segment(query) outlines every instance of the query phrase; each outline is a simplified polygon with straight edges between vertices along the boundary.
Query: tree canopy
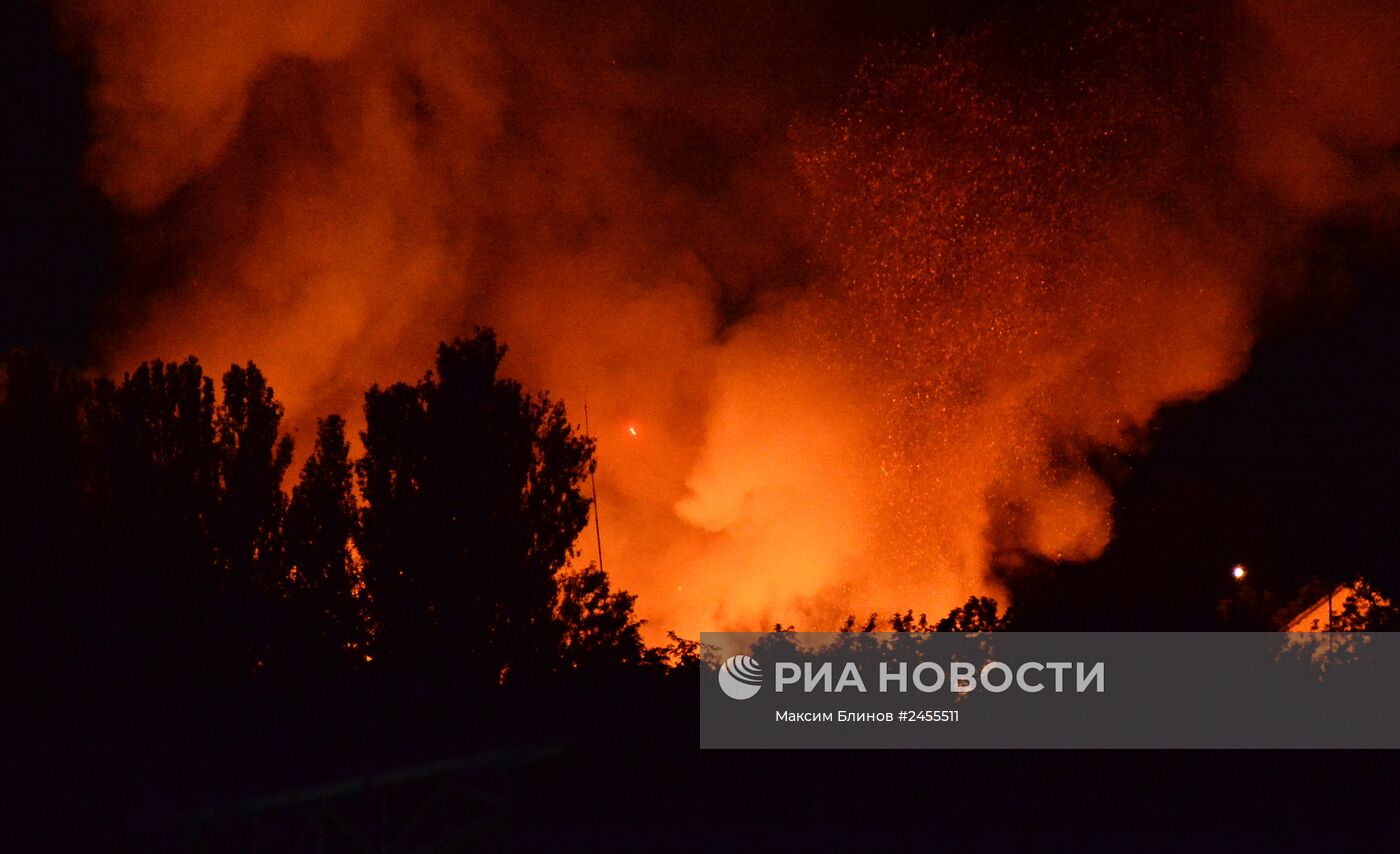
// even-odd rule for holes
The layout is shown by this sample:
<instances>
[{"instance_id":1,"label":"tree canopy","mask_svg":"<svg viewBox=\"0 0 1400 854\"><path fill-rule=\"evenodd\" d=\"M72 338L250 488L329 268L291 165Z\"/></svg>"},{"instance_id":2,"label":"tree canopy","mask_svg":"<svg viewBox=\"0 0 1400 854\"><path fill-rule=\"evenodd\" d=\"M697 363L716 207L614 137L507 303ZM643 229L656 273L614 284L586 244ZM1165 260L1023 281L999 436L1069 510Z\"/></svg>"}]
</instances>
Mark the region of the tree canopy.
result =
<instances>
[{"instance_id":1,"label":"tree canopy","mask_svg":"<svg viewBox=\"0 0 1400 854\"><path fill-rule=\"evenodd\" d=\"M619 591L594 567L572 568L573 543L588 521L590 503L580 488L593 469L593 442L570 425L564 406L497 374L505 350L489 329L439 346L435 368L415 383L372 388L365 394L363 452L356 457L340 415L326 416L289 492L294 443L281 430L283 407L256 364L231 365L216 385L197 360L143 363L119 381L86 379L33 352L12 351L0 365L0 509L15 526L0 542L8 604L22 603L8 623L15 644L74 645L54 635L82 626L88 668L159 690L250 675L312 658L453 677L480 687L535 673L643 659L633 596Z\"/></svg>"}]
</instances>

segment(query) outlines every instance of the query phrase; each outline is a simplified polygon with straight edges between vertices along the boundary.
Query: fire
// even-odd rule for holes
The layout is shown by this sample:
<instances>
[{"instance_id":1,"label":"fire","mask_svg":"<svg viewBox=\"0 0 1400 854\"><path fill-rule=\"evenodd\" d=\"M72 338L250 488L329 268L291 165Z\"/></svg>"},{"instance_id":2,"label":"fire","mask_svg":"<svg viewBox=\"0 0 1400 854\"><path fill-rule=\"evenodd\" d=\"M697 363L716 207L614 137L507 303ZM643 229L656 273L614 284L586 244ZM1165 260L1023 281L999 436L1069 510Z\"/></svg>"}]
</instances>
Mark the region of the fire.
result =
<instances>
[{"instance_id":1,"label":"fire","mask_svg":"<svg viewBox=\"0 0 1400 854\"><path fill-rule=\"evenodd\" d=\"M489 323L510 347L505 372L554 395L639 439L623 455L599 442L599 499L609 519L607 566L657 634L794 622L820 629L878 607L946 608L974 593L998 593L995 571L1025 558L1090 559L1109 543L1113 496L1090 462L1095 452L1134 453L1162 404L1203 396L1231 381L1246 364L1259 304L1290 284L1269 264L1320 213L1391 198L1388 152L1400 139L1390 94L1400 87L1395 18L1374 7L1246 4L1241 15L1061 21L1050 38L1009 21L982 32L854 50L842 26L741 3L718 15L606 6L584 19L543 6L486 1L467 13L435 3L338 0L205 5L75 0L59 4L62 22L92 55L95 128L90 174L128 216L133 281L103 343L108 367L120 371L147 357L198 354L211 369L252 358L268 373L304 451L319 415L340 411L355 428L365 387L421 375L438 340Z\"/></svg>"}]
</instances>

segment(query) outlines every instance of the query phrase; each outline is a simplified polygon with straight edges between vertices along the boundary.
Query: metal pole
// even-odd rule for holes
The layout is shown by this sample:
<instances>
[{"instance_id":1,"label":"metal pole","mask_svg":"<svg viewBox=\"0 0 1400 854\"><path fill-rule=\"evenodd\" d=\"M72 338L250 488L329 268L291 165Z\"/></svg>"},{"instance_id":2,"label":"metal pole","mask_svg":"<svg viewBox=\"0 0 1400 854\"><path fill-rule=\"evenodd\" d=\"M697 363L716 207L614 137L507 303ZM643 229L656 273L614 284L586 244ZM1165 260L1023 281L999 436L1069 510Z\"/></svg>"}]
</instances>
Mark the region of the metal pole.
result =
<instances>
[{"instance_id":1,"label":"metal pole","mask_svg":"<svg viewBox=\"0 0 1400 854\"><path fill-rule=\"evenodd\" d=\"M596 485L596 472L597 464L595 451L595 457L593 461L593 468L590 472L590 477L593 505L593 517L596 537L599 571L603 572L603 554L601 542L601 532L599 508ZM585 423L585 436L592 439L589 424L588 406L585 395L584 405Z\"/></svg>"}]
</instances>

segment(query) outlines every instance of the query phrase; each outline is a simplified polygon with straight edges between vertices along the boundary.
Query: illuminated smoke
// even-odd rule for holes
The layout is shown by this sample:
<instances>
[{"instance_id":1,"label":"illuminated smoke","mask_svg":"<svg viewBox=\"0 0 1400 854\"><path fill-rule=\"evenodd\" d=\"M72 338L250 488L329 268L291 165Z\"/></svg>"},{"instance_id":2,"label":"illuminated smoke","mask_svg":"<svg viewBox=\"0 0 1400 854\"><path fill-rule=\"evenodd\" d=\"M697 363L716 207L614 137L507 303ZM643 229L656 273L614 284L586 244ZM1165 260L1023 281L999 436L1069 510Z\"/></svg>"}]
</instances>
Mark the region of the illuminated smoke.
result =
<instances>
[{"instance_id":1,"label":"illuminated smoke","mask_svg":"<svg viewBox=\"0 0 1400 854\"><path fill-rule=\"evenodd\" d=\"M102 343L112 369L146 358L198 353L211 368L252 357L270 376L304 445L318 415L339 410L355 421L363 388L421 374L438 339L491 323L511 347L506 370L565 399L578 419L586 397L600 452L599 482L607 565L657 631L750 626L779 619L823 628L847 613L909 606L937 611L997 585L989 570L1023 556L1092 558L1109 542L1112 495L1088 463L1092 453L1135 451L1159 406L1219 389L1245 366L1258 305L1288 290L1272 277L1271 256L1320 215L1389 209L1396 196L1398 22L1378 9L1297 3L1119 21L1066 14L1050 29L1009 24L873 47L857 75L829 12L778 13L743 2L681 12L653 4L609 3L583 14L560 4L321 2L223 4L94 0L60 4L60 19L93 58L93 178L127 212L132 282Z\"/></svg>"}]
</instances>

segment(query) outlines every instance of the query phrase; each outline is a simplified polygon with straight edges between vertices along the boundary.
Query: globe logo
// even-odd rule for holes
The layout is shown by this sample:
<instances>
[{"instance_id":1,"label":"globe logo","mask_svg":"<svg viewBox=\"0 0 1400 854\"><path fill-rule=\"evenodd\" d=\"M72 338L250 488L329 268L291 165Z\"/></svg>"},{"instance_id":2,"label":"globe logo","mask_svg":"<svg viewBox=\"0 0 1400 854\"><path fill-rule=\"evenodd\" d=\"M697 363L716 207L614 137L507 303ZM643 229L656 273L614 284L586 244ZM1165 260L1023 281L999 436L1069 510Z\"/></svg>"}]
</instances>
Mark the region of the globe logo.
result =
<instances>
[{"instance_id":1,"label":"globe logo","mask_svg":"<svg viewBox=\"0 0 1400 854\"><path fill-rule=\"evenodd\" d=\"M718 674L718 680L721 688L728 697L738 700L744 700L752 697L760 690L762 679L762 667L754 658L744 655L737 655L729 658L721 667Z\"/></svg>"}]
</instances>

